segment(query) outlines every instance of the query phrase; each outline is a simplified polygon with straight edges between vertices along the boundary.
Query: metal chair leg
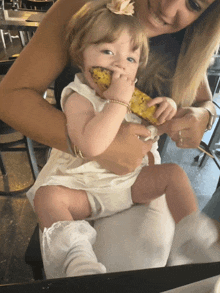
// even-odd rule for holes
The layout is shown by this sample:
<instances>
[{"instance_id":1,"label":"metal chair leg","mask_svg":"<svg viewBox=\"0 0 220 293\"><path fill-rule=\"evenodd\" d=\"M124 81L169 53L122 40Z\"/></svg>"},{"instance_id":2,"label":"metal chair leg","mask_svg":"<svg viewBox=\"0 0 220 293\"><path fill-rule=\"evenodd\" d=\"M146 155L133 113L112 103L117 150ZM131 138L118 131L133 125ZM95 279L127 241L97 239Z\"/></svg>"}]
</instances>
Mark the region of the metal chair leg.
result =
<instances>
[{"instance_id":1,"label":"metal chair leg","mask_svg":"<svg viewBox=\"0 0 220 293\"><path fill-rule=\"evenodd\" d=\"M6 34L8 34L10 42L12 43L12 37L10 31L8 30Z\"/></svg>"},{"instance_id":2,"label":"metal chair leg","mask_svg":"<svg viewBox=\"0 0 220 293\"><path fill-rule=\"evenodd\" d=\"M0 29L0 32L3 45L4 49L6 49L6 43L5 42L4 33L2 29Z\"/></svg>"},{"instance_id":3,"label":"metal chair leg","mask_svg":"<svg viewBox=\"0 0 220 293\"><path fill-rule=\"evenodd\" d=\"M3 179L4 187L5 192L9 192L10 191L8 178L6 169L5 168L4 163L3 161L1 151L0 153L0 167L2 174Z\"/></svg>"},{"instance_id":4,"label":"metal chair leg","mask_svg":"<svg viewBox=\"0 0 220 293\"><path fill-rule=\"evenodd\" d=\"M25 47L26 44L24 34L26 32L20 31L18 31L20 40L21 42L22 47Z\"/></svg>"},{"instance_id":5,"label":"metal chair leg","mask_svg":"<svg viewBox=\"0 0 220 293\"><path fill-rule=\"evenodd\" d=\"M31 139L27 137L25 137L26 139L25 145L26 143L28 157L32 171L32 172L34 179L35 181L39 173L38 167L34 151L33 144Z\"/></svg>"},{"instance_id":6,"label":"metal chair leg","mask_svg":"<svg viewBox=\"0 0 220 293\"><path fill-rule=\"evenodd\" d=\"M7 174L3 161L1 151L0 154L0 168L3 176L7 175Z\"/></svg>"}]
</instances>

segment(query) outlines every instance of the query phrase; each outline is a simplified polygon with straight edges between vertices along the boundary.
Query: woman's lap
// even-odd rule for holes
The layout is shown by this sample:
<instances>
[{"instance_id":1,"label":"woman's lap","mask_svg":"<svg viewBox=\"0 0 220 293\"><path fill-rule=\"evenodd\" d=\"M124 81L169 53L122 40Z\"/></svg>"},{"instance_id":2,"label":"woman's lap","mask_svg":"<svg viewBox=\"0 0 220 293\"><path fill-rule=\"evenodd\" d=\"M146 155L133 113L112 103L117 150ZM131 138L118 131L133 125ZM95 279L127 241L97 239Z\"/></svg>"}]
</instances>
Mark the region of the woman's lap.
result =
<instances>
[{"instance_id":1,"label":"woman's lap","mask_svg":"<svg viewBox=\"0 0 220 293\"><path fill-rule=\"evenodd\" d=\"M94 250L98 260L106 266L107 272L111 272L131 270L165 266L169 255L174 231L174 223L166 204L165 195L153 201L149 206L140 205L136 205L129 209L109 217L101 219L95 221L94 226L97 232L97 238L94 246Z\"/></svg>"},{"instance_id":2,"label":"woman's lap","mask_svg":"<svg viewBox=\"0 0 220 293\"><path fill-rule=\"evenodd\" d=\"M94 221L94 227L97 232L97 238L94 246L94 250L99 262L103 263L106 267L108 272L113 272L131 270L159 267L165 266L169 255L174 232L174 222L166 204L165 196L164 196L152 201L149 206L139 205L135 205L129 209L106 218L102 218ZM155 163L160 164L160 157L156 150L155 152Z\"/></svg>"},{"instance_id":3,"label":"woman's lap","mask_svg":"<svg viewBox=\"0 0 220 293\"><path fill-rule=\"evenodd\" d=\"M153 201L149 206L140 205L136 205L129 209L115 215L94 221L94 227L97 232L97 238L93 248L99 262L106 266L108 272L117 272L121 271L143 269L147 268L162 267L166 265L172 242L174 230L174 223L166 204L165 197L163 196ZM40 231L40 240L42 235Z\"/></svg>"}]
</instances>

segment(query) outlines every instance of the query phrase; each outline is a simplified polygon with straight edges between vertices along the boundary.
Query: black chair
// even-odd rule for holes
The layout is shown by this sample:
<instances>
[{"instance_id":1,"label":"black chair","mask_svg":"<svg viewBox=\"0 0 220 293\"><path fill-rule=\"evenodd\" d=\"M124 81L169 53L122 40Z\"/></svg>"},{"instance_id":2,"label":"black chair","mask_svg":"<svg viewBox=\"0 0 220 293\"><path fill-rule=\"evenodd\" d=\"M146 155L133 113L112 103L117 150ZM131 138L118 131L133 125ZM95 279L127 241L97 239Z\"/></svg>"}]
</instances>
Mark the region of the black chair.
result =
<instances>
[{"instance_id":1,"label":"black chair","mask_svg":"<svg viewBox=\"0 0 220 293\"><path fill-rule=\"evenodd\" d=\"M39 225L37 224L31 238L25 253L25 262L31 267L33 275L34 280L41 280L46 279L43 267L43 263L41 253L40 247L39 230Z\"/></svg>"},{"instance_id":2,"label":"black chair","mask_svg":"<svg viewBox=\"0 0 220 293\"><path fill-rule=\"evenodd\" d=\"M0 195L5 195L3 196L12 195L17 195L26 191L30 188L30 186L14 191L10 191L10 187L9 185L7 172L3 159L3 155L2 157L3 152L26 152L28 157L28 158L34 181L37 177L39 172L32 141L28 137L24 136L23 137L18 139L16 138L8 142L1 142L0 145L0 169L3 177L4 185L4 190L0 191ZM9 135L13 133L14 133L18 132L2 121L0 119L0 135L1 137ZM14 61L15 60L12 60L8 61L1 61L0 64L0 75L5 75L10 68Z\"/></svg>"},{"instance_id":3,"label":"black chair","mask_svg":"<svg viewBox=\"0 0 220 293\"><path fill-rule=\"evenodd\" d=\"M34 151L33 145L31 139L25 136L23 136L23 138L10 141L11 142L0 143L0 167L3 178L4 186L4 190L0 191L0 195L4 196L13 195L17 195L25 192L31 187L29 186L15 191L11 191L10 188L7 171L4 163L2 153L5 152L21 152L25 151L27 154L32 173L33 177L35 181L38 175L38 168L35 156ZM17 132L15 130L8 125L2 121L0 119L0 136L7 135ZM22 147L18 147L16 146L21 146L19 145L25 145Z\"/></svg>"}]
</instances>

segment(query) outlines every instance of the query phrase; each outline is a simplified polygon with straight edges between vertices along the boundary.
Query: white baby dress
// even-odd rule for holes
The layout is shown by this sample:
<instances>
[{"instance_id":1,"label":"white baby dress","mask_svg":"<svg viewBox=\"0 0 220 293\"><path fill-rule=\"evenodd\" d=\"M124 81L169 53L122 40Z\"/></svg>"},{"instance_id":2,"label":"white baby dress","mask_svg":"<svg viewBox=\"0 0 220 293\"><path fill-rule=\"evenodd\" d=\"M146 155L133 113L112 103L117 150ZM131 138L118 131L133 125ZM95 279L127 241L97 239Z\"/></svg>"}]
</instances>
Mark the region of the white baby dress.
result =
<instances>
[{"instance_id":1,"label":"white baby dress","mask_svg":"<svg viewBox=\"0 0 220 293\"><path fill-rule=\"evenodd\" d=\"M143 166L148 165L148 157L144 156L141 166L137 167L134 172L121 176L114 174L103 168L95 161L87 161L80 158L76 158L69 154L56 149L52 149L50 157L48 161L40 173L35 183L27 193L27 196L34 209L34 197L36 192L40 186L51 185L59 185L67 187L71 189L84 190L86 191L92 208L92 213L88 220L91 220L112 215L123 210L130 208L133 204L131 197L131 187L134 183ZM94 90L93 90L83 82L84 80L82 73L78 73L75 77L74 81L64 88L61 98L61 105L63 109L65 103L69 96L74 92L76 92L88 99L92 104L96 112L100 112L107 101L97 96ZM134 114L128 113L125 117L126 122L141 123L141 119ZM156 158L155 162L157 162L158 153L157 150L157 142L155 142L152 147L151 152Z\"/></svg>"}]
</instances>

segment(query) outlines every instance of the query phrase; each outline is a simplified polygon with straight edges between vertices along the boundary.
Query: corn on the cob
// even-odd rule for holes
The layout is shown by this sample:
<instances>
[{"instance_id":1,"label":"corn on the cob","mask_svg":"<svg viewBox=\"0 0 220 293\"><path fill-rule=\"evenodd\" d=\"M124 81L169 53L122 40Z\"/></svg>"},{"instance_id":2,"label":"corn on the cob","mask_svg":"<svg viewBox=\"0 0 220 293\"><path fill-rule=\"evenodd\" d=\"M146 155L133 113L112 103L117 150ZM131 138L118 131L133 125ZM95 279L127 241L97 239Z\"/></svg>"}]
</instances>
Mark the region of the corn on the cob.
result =
<instances>
[{"instance_id":1,"label":"corn on the cob","mask_svg":"<svg viewBox=\"0 0 220 293\"><path fill-rule=\"evenodd\" d=\"M142 92L136 88L135 88L134 92L130 101L130 107L131 111L140 117L146 120L152 124L157 124L157 119L153 116L157 108L156 106L148 107L147 106L147 101L148 103L151 99L150 97ZM111 79L112 73L111 71L104 68L98 67L92 67L90 70L91 75L94 81L98 86L101 91L103 92L108 89L111 83Z\"/></svg>"}]
</instances>

